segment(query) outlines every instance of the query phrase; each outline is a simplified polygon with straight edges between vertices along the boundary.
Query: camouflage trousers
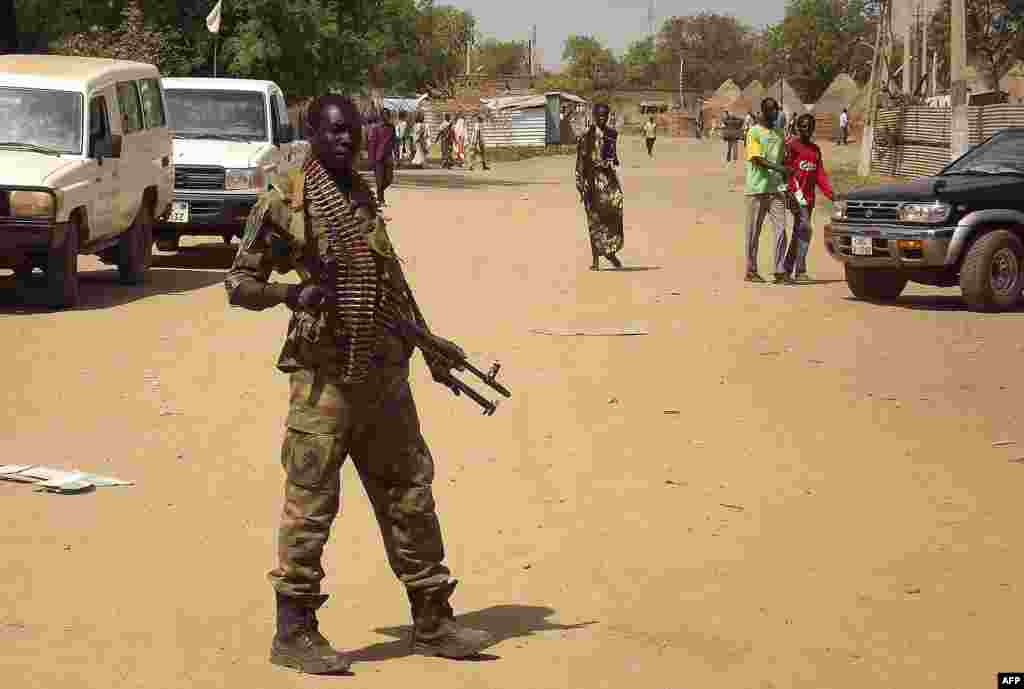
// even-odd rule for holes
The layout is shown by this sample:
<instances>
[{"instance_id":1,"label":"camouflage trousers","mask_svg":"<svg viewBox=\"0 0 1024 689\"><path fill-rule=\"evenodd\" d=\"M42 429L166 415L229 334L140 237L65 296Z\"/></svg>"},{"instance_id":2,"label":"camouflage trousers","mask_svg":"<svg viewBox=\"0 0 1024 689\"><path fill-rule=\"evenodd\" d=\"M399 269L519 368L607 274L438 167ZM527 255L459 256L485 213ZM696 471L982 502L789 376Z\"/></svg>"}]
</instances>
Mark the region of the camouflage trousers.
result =
<instances>
[{"instance_id":1,"label":"camouflage trousers","mask_svg":"<svg viewBox=\"0 0 1024 689\"><path fill-rule=\"evenodd\" d=\"M448 581L450 572L444 565L444 547L431 487L434 475L433 460L420 430L419 421L408 380L408 363L397 366L374 368L365 384L345 385L322 373L302 370L290 374L290 405L281 459L286 474L284 504L278 539L278 566L268 574L277 592L302 598L320 594L320 582L324 577L322 554L333 522L340 509L341 469L346 458L351 456L374 509L392 571L409 590L432 588Z\"/></svg>"}]
</instances>

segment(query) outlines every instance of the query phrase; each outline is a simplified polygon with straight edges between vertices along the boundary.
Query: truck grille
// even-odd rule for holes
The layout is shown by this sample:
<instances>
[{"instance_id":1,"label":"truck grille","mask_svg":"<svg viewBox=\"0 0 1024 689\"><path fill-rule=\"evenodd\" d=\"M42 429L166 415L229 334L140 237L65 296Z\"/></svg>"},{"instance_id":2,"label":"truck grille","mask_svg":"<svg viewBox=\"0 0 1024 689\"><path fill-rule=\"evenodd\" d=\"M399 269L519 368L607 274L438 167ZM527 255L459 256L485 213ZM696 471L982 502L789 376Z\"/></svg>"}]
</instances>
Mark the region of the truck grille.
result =
<instances>
[{"instance_id":1,"label":"truck grille","mask_svg":"<svg viewBox=\"0 0 1024 689\"><path fill-rule=\"evenodd\" d=\"M857 221L898 221L898 210L901 204L900 202L880 201L851 201L847 201L846 219Z\"/></svg>"},{"instance_id":2,"label":"truck grille","mask_svg":"<svg viewBox=\"0 0 1024 689\"><path fill-rule=\"evenodd\" d=\"M225 183L225 168L209 166L175 166L175 189L192 190L223 190Z\"/></svg>"}]
</instances>

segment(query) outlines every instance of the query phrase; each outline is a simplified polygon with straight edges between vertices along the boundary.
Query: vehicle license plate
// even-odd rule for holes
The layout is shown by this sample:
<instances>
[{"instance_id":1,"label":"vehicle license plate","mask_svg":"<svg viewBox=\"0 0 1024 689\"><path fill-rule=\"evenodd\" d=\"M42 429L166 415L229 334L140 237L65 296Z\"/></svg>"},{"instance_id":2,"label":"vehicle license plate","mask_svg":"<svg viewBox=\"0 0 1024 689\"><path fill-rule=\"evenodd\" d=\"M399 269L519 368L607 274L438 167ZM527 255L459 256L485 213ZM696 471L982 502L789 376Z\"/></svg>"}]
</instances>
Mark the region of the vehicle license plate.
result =
<instances>
[{"instance_id":1,"label":"vehicle license plate","mask_svg":"<svg viewBox=\"0 0 1024 689\"><path fill-rule=\"evenodd\" d=\"M851 241L852 255L872 256L873 251L872 237L870 237L852 236Z\"/></svg>"},{"instance_id":2,"label":"vehicle license plate","mask_svg":"<svg viewBox=\"0 0 1024 689\"><path fill-rule=\"evenodd\" d=\"M190 210L189 203L188 201L174 201L172 204L171 211L169 217L169 222L174 223L188 223Z\"/></svg>"}]
</instances>

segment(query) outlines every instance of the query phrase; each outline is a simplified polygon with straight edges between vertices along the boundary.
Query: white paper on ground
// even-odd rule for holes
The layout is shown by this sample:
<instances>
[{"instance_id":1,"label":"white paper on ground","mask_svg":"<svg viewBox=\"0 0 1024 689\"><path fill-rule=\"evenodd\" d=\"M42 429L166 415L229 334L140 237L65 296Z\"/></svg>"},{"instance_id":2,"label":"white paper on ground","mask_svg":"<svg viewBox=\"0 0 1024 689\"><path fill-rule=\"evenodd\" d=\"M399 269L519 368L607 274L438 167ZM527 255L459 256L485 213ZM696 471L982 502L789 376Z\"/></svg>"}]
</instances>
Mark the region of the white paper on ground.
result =
<instances>
[{"instance_id":1,"label":"white paper on ground","mask_svg":"<svg viewBox=\"0 0 1024 689\"><path fill-rule=\"evenodd\" d=\"M36 483L39 487L67 492L76 492L91 487L135 485L133 482L84 472L76 470L68 471L51 467L35 465L2 465L0 469L0 480L9 480Z\"/></svg>"}]
</instances>

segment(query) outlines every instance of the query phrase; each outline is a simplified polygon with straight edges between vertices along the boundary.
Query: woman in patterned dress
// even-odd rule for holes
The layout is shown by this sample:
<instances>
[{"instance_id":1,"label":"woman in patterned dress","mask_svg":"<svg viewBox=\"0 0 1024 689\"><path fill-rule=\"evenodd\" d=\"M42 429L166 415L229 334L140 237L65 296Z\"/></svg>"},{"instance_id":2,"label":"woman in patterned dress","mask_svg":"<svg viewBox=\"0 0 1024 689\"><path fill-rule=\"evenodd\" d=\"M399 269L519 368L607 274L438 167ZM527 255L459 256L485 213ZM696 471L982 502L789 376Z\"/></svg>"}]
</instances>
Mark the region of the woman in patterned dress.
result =
<instances>
[{"instance_id":1,"label":"woman in patterned dress","mask_svg":"<svg viewBox=\"0 0 1024 689\"><path fill-rule=\"evenodd\" d=\"M623 193L615 168L621 164L617 156L617 131L608 125L609 105L597 102L593 109L594 122L578 140L576 171L576 186L586 212L593 260L590 270L600 270L599 257L604 256L615 268L621 268L622 264L616 255L622 248L624 243L623 214Z\"/></svg>"}]
</instances>

